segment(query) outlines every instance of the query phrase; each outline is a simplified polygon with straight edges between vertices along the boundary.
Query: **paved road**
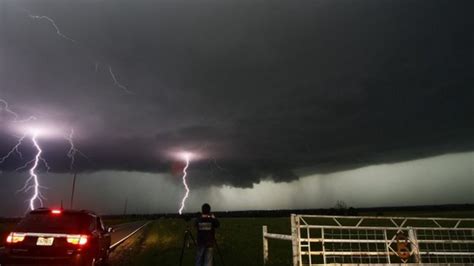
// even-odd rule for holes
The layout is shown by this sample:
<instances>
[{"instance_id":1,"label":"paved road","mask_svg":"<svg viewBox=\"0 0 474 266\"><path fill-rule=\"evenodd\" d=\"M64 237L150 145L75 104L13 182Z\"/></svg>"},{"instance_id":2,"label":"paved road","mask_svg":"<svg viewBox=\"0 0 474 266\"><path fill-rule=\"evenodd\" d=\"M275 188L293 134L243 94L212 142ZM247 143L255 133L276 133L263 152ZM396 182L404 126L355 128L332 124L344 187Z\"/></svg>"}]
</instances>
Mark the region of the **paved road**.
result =
<instances>
[{"instance_id":1,"label":"paved road","mask_svg":"<svg viewBox=\"0 0 474 266\"><path fill-rule=\"evenodd\" d=\"M133 222L122 224L120 224L113 226L114 231L111 235L111 248L115 247L125 240L130 236L139 231L147 224L150 222L148 221L136 221L138 222Z\"/></svg>"}]
</instances>

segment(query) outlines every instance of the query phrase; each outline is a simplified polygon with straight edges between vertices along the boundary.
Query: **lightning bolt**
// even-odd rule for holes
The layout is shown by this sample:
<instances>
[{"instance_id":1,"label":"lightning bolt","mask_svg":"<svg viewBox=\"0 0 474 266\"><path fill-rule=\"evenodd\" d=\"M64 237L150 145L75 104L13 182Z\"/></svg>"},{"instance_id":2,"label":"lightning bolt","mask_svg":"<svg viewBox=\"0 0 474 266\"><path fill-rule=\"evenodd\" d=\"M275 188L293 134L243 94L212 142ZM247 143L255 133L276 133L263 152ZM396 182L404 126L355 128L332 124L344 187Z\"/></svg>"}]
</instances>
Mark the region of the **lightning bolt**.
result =
<instances>
[{"instance_id":1,"label":"lightning bolt","mask_svg":"<svg viewBox=\"0 0 474 266\"><path fill-rule=\"evenodd\" d=\"M35 15L31 12L25 8L19 8L22 10L28 15L28 17L34 20L45 20L49 22L55 30L57 35L66 40L78 45L80 47L82 46L77 43L77 41L73 39L62 33L59 27L54 20L50 17L42 15ZM110 76L111 76L115 86L120 88L126 92L128 94L133 94L127 87L123 85L119 82L118 81L115 74L112 70L111 66L109 64L109 70ZM100 62L96 60L95 65L95 72L97 73L99 69L99 66Z\"/></svg>"},{"instance_id":2,"label":"lightning bolt","mask_svg":"<svg viewBox=\"0 0 474 266\"><path fill-rule=\"evenodd\" d=\"M71 127L70 135L65 138L69 141L70 147L69 151L68 149L67 157L70 158L70 170L72 171L74 166L75 160L75 156L78 151L74 144L73 139L74 131Z\"/></svg>"},{"instance_id":3,"label":"lightning bolt","mask_svg":"<svg viewBox=\"0 0 474 266\"><path fill-rule=\"evenodd\" d=\"M24 186L16 192L22 192L20 191L27 192L33 189L33 194L29 200L29 206L30 210L35 210L35 202L38 201L40 202L40 206L43 206L43 202L44 196L40 193L40 188L45 188L40 185L39 181L39 177L37 171L40 164L43 164L47 171L49 173L50 167L45 159L41 156L43 152L39 144L38 139L38 133L34 132L31 137L31 140L36 151L35 157L31 160L24 164L23 166L16 169L18 171L27 168L30 164L29 174L29 178L25 182ZM26 135L22 137L26 139Z\"/></svg>"},{"instance_id":4,"label":"lightning bolt","mask_svg":"<svg viewBox=\"0 0 474 266\"><path fill-rule=\"evenodd\" d=\"M9 158L16 154L23 160L23 155L20 149L26 138L30 138L34 148L36 150L36 154L33 159L27 162L22 166L15 170L18 171L29 168L29 177L25 182L24 186L16 192L27 192L33 189L33 194L29 200L29 208L34 211L35 207L35 203L39 201L40 205L43 206L43 201L45 198L41 193L40 188L44 188L40 183L38 172L38 167L41 165L45 166L46 172L49 172L50 167L46 160L42 156L42 150L38 142L39 132L35 131L31 133L25 133L21 136L14 136L18 137L18 141L8 153L2 157L0 157L0 165L4 163ZM74 130L72 127L69 134L64 137L69 143L70 147L67 153L67 156L70 160L70 170L73 170L76 159L76 155L78 154L88 159L88 157L84 154L75 146L74 139ZM33 116L23 120L20 120L19 114L12 110L6 100L0 98L0 112L5 112L8 116L12 118L11 122L16 123L26 122L37 118Z\"/></svg>"},{"instance_id":5,"label":"lightning bolt","mask_svg":"<svg viewBox=\"0 0 474 266\"><path fill-rule=\"evenodd\" d=\"M35 20L45 20L49 22L55 30L57 35L66 40L71 42L75 44L77 44L76 40L73 39L62 33L59 27L54 20L50 17L42 15L35 15L31 12L25 8L21 8L23 11L27 13L28 17ZM127 93L128 94L133 94L128 88L119 82L118 81L116 76L112 69L110 65L108 66L109 72L115 86L121 89ZM97 60L95 63L95 72L97 73L99 69L99 64L100 64Z\"/></svg>"},{"instance_id":6,"label":"lightning bolt","mask_svg":"<svg viewBox=\"0 0 474 266\"><path fill-rule=\"evenodd\" d=\"M19 158L23 158L23 156L19 149L19 148L22 144L23 140L25 139L26 135L25 135L21 137L20 138L15 146L4 156L0 158L0 164L4 163L4 161L8 159L13 153L15 153L21 157Z\"/></svg>"},{"instance_id":7,"label":"lightning bolt","mask_svg":"<svg viewBox=\"0 0 474 266\"><path fill-rule=\"evenodd\" d=\"M28 16L33 19L42 20L40 19L46 20L55 28L56 32L56 34L65 39L74 43L76 43L77 42L73 39L67 36L62 33L57 25L53 19L47 16L43 16L33 15L30 13L29 12Z\"/></svg>"},{"instance_id":8,"label":"lightning bolt","mask_svg":"<svg viewBox=\"0 0 474 266\"><path fill-rule=\"evenodd\" d=\"M67 153L67 156L70 160L70 170L72 171L74 170L74 166L76 159L76 154L78 154L82 156L87 159L88 159L88 157L78 149L76 147L74 143L74 130L75 129L71 128L69 135L65 137L66 139L69 143L70 147Z\"/></svg>"},{"instance_id":9,"label":"lightning bolt","mask_svg":"<svg viewBox=\"0 0 474 266\"><path fill-rule=\"evenodd\" d=\"M7 101L2 99L0 99L0 103L2 104L0 107L1 108L0 110L4 111L11 116L13 116L15 122L18 118L18 114L11 110Z\"/></svg>"},{"instance_id":10,"label":"lightning bolt","mask_svg":"<svg viewBox=\"0 0 474 266\"><path fill-rule=\"evenodd\" d=\"M31 164L29 171L30 177L26 180L25 184L19 191L29 192L28 191L33 189L33 194L29 201L29 208L33 211L35 208L35 202L39 201L41 206L43 206L43 202L44 196L41 194L40 189L42 187L39 182L39 177L37 172L38 166L42 163L49 173L50 167L45 159L41 156L42 150L39 144L38 139L38 133L33 133L31 140L37 152L34 158L26 163L22 166L16 169L18 171L25 169ZM71 130L69 134L66 138L70 144L70 148L66 156L71 159L70 166L71 172L74 168L75 158L76 154L79 154L87 158L81 151L77 149L74 143L73 139L74 131L71 127ZM21 140L9 154L10 154L17 150L24 138L26 138L26 135L21 138ZM9 155L4 156L8 159Z\"/></svg>"},{"instance_id":11,"label":"lightning bolt","mask_svg":"<svg viewBox=\"0 0 474 266\"><path fill-rule=\"evenodd\" d=\"M16 171L26 168L33 163L33 164L29 170L30 177L26 180L24 186L16 192L22 191L27 192L33 189L34 191L33 195L29 201L29 208L34 211L35 207L35 201L39 201L42 207L44 198L39 189L40 189L39 178L37 172L37 168L41 162L49 172L50 168L46 160L41 156L42 150L37 140L38 135L35 133L31 136L31 140L37 152L34 158L26 163L21 167L17 168ZM26 134L20 138L18 142L14 147L8 154L1 158L0 164L10 157L14 152L18 154L22 159L23 157L19 149L22 144L24 140L27 137Z\"/></svg>"},{"instance_id":12,"label":"lightning bolt","mask_svg":"<svg viewBox=\"0 0 474 266\"><path fill-rule=\"evenodd\" d=\"M24 191L25 192L32 190L34 191L32 196L29 200L29 208L34 211L35 208L35 202L39 201L41 206L43 206L43 199L45 199L41 193L39 188L43 188L39 182L39 178L37 170L41 163L49 173L50 167L46 160L42 156L42 150L38 141L38 132L33 132L31 135L31 141L36 151L35 158L27 162L22 166L16 169L16 172L27 168L31 165L29 172L29 177L25 182L24 186L16 192ZM13 118L11 122L16 123L21 123L36 119L33 115L26 119L21 120L19 115L9 107L8 101L0 98L0 111L3 111ZM18 137L18 141L8 153L2 157L0 157L0 165L4 163L7 159L16 154L23 160L23 155L20 149L28 135L26 132L23 136ZM67 138L71 146L67 156L71 158L71 168L73 167L75 159L75 154L79 153L84 156L74 145L73 138L74 131L72 130Z\"/></svg>"},{"instance_id":13,"label":"lightning bolt","mask_svg":"<svg viewBox=\"0 0 474 266\"><path fill-rule=\"evenodd\" d=\"M11 109L10 110L9 103L5 100L0 98L0 102L2 105L0 109L0 111L4 111L8 114L13 117L12 123L22 123L27 122L31 120L35 120L37 118L33 116L31 116L26 119L20 120L20 118L18 114ZM7 159L15 153L21 158L23 159L23 155L19 149L22 144L24 139L26 138L26 133L25 135L18 137L18 141L17 143L7 154L0 158L0 164L4 163Z\"/></svg>"},{"instance_id":14,"label":"lightning bolt","mask_svg":"<svg viewBox=\"0 0 474 266\"><path fill-rule=\"evenodd\" d=\"M38 174L37 176L36 170L39 164L40 160L44 161L41 156L42 152L42 150L38 143L37 138L37 133L34 133L32 137L32 141L34 145L34 146L37 150L33 165L29 171L30 175L30 180L32 179L34 183L33 185L34 191L34 193L30 200L30 209L32 210L36 209L34 204L36 200L40 201L41 206L43 206L43 203L40 196Z\"/></svg>"},{"instance_id":15,"label":"lightning bolt","mask_svg":"<svg viewBox=\"0 0 474 266\"><path fill-rule=\"evenodd\" d=\"M189 154L185 154L184 156L185 158L186 164L183 170L183 174L182 178L183 184L185 188L186 192L181 202L181 206L178 212L181 216L183 210L185 206L186 199L188 198L190 190L187 184L186 179L187 174L187 170L189 166L190 160L190 156Z\"/></svg>"},{"instance_id":16,"label":"lightning bolt","mask_svg":"<svg viewBox=\"0 0 474 266\"><path fill-rule=\"evenodd\" d=\"M127 87L118 82L114 73L111 66L109 64L108 68L110 75L111 76L113 81L116 86L120 88L128 94L133 94Z\"/></svg>"},{"instance_id":17,"label":"lightning bolt","mask_svg":"<svg viewBox=\"0 0 474 266\"><path fill-rule=\"evenodd\" d=\"M9 103L5 100L0 98L0 103L1 103L0 107L0 111L4 111L9 115L13 117L13 120L11 120L15 123L22 123L37 119L35 116L31 116L23 120L19 119L19 115L11 109L10 108Z\"/></svg>"}]
</instances>

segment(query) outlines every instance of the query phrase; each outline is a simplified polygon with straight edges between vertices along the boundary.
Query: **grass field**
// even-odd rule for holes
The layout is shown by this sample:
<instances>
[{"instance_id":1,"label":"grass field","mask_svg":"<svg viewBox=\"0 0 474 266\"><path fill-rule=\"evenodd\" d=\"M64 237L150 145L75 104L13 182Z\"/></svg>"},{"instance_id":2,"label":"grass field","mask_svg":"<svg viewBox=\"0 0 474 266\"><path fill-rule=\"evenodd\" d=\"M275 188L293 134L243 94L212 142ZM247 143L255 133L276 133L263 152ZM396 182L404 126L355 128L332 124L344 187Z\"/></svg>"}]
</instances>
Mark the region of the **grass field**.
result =
<instances>
[{"instance_id":1,"label":"grass field","mask_svg":"<svg viewBox=\"0 0 474 266\"><path fill-rule=\"evenodd\" d=\"M238 265L251 266L262 265L262 258L263 254L262 249L262 225L267 225L270 233L290 234L290 220L288 216L284 218L221 218L221 228L217 230L217 240L226 266ZM123 263L117 262L117 265L147 265L174 266L179 265L179 260L182 248L184 233L188 225L184 220L176 219L167 219L163 218L153 222L146 228L142 237L138 238L133 249L133 256ZM270 260L268 265L291 265L291 243L287 241L270 240L269 243ZM384 214L387 216L448 217L474 217L474 211L456 211L454 212L407 213L395 212L388 212ZM183 265L193 265L194 253L194 248L185 249ZM215 257L217 266L223 265L220 258L216 252ZM363 213L362 215L375 215L372 213Z\"/></svg>"},{"instance_id":2,"label":"grass field","mask_svg":"<svg viewBox=\"0 0 474 266\"><path fill-rule=\"evenodd\" d=\"M290 234L290 223L289 218L226 218L220 219L221 227L217 232L217 239L222 256L226 265L246 265L244 266L262 265L262 225L268 225L274 233ZM134 258L121 265L159 265L164 266L169 265L178 266L182 248L184 233L188 225L184 220L178 219L159 219L150 224L145 230L144 237L139 240L137 252ZM288 241L270 241L270 261L269 265L291 265L291 243ZM183 265L193 265L194 251L192 247L186 248L184 254ZM217 266L223 265L216 251L215 257Z\"/></svg>"},{"instance_id":3,"label":"grass field","mask_svg":"<svg viewBox=\"0 0 474 266\"><path fill-rule=\"evenodd\" d=\"M112 253L113 265L137 265L144 266L148 265L173 266L179 265L179 261L183 243L184 232L189 226L195 234L191 223L187 223L184 219L170 218L161 218L155 220L146 227L142 234L138 234L125 242L122 248L116 254ZM283 218L221 218L221 228L217 230L217 240L226 266L253 266L262 265L262 225L267 225L270 233L290 234L290 220L288 216ZM287 241L269 240L270 261L268 265L272 266L281 265L291 265L291 243ZM474 217L474 211L445 211L441 212L386 212L383 216L454 217ZM193 265L194 248L185 248L183 265ZM12 227L14 223L0 223L0 236ZM108 225L112 225L130 221L128 218L118 219L105 220ZM215 256L217 266L223 265L217 252ZM359 213L359 215L374 215L374 213Z\"/></svg>"}]
</instances>

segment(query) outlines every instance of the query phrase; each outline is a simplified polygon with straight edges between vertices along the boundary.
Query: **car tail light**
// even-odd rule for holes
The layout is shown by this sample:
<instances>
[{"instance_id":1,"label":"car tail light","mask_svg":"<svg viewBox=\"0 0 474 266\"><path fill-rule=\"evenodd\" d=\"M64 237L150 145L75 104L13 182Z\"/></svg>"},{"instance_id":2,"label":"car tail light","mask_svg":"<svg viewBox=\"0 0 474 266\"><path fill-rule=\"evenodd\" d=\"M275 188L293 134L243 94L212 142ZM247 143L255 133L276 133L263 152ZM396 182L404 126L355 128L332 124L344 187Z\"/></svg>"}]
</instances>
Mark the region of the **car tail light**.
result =
<instances>
[{"instance_id":1,"label":"car tail light","mask_svg":"<svg viewBox=\"0 0 474 266\"><path fill-rule=\"evenodd\" d=\"M78 245L82 246L86 244L87 244L88 240L89 237L86 235L68 235L67 238L67 242L74 245Z\"/></svg>"},{"instance_id":2,"label":"car tail light","mask_svg":"<svg viewBox=\"0 0 474 266\"><path fill-rule=\"evenodd\" d=\"M9 234L6 241L8 242L6 243L17 243L22 242L25 238L25 234L21 233L17 233L13 232Z\"/></svg>"},{"instance_id":3,"label":"car tail light","mask_svg":"<svg viewBox=\"0 0 474 266\"><path fill-rule=\"evenodd\" d=\"M51 210L51 213L54 215L58 215L62 213L62 211L58 209L55 209Z\"/></svg>"}]
</instances>

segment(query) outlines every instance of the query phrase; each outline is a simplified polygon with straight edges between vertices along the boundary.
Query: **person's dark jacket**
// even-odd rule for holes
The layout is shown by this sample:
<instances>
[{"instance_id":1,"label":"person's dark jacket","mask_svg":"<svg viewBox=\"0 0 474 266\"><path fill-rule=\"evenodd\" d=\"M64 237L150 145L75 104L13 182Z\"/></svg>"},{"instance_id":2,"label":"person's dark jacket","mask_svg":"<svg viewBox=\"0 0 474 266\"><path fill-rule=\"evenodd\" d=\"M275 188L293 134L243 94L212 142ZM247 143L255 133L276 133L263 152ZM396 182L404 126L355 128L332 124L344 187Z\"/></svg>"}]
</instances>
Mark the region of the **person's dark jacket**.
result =
<instances>
[{"instance_id":1,"label":"person's dark jacket","mask_svg":"<svg viewBox=\"0 0 474 266\"><path fill-rule=\"evenodd\" d=\"M202 214L196 219L195 224L197 231L197 243L199 247L213 247L215 243L215 229L219 227L220 225L219 221L212 215L204 214Z\"/></svg>"}]
</instances>

